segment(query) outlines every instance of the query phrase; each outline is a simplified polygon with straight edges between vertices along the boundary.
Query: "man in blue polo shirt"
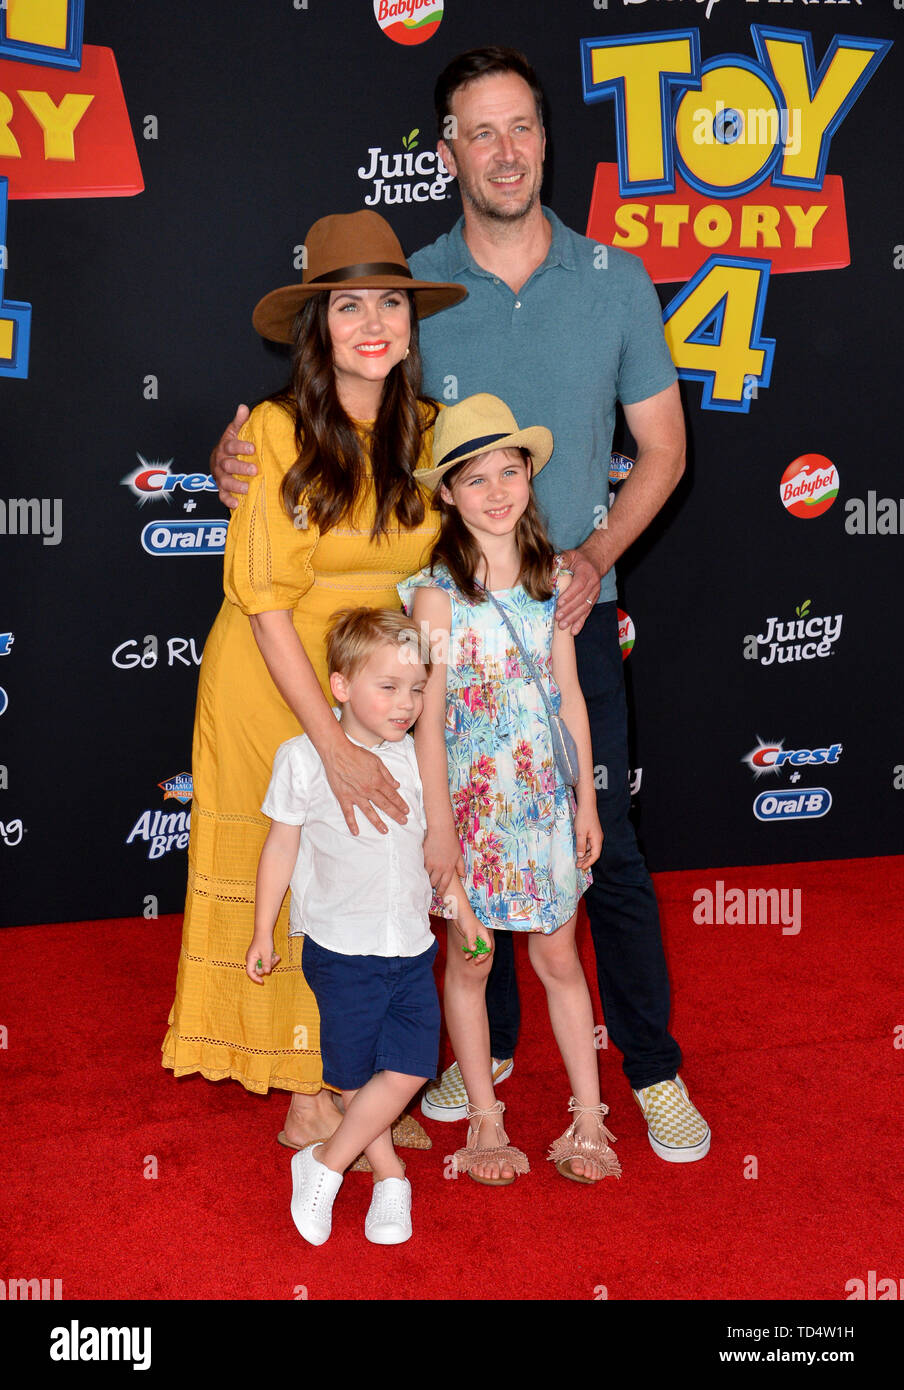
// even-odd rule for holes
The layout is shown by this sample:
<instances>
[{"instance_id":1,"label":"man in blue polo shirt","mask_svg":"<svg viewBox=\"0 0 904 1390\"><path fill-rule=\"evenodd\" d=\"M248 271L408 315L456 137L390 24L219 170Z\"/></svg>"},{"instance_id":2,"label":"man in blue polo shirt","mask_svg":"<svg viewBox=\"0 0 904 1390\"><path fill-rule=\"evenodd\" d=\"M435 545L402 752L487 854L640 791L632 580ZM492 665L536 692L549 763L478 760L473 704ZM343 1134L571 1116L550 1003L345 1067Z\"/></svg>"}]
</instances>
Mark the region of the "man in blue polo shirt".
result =
<instances>
[{"instance_id":1,"label":"man in blue polo shirt","mask_svg":"<svg viewBox=\"0 0 904 1390\"><path fill-rule=\"evenodd\" d=\"M575 633L579 674L590 717L604 845L586 901L597 960L599 989L609 1036L624 1055L624 1070L645 1118L653 1151L668 1162L693 1162L709 1152L710 1132L677 1073L682 1053L668 1031L669 989L655 895L631 825L624 684L617 625L614 562L653 519L683 474L685 435L676 375L663 337L659 299L639 259L574 233L540 202L545 144L541 86L522 54L492 46L453 59L437 81L435 96L442 159L459 184L464 214L450 232L409 258L414 277L467 285L468 298L419 325L425 390L443 402L487 391L507 401L520 425L541 424L553 430L555 453L535 484L551 537L574 575L557 617ZM499 933L487 997L495 1075L500 1081L510 1073L520 1019L510 936ZM636 443L636 463L608 513L608 474L616 400ZM464 1118L466 1095L455 1064L425 1096L423 1111L436 1120ZM228 474L253 471L237 459L244 448L231 442L229 429L215 452L214 469L223 496L245 488Z\"/></svg>"}]
</instances>

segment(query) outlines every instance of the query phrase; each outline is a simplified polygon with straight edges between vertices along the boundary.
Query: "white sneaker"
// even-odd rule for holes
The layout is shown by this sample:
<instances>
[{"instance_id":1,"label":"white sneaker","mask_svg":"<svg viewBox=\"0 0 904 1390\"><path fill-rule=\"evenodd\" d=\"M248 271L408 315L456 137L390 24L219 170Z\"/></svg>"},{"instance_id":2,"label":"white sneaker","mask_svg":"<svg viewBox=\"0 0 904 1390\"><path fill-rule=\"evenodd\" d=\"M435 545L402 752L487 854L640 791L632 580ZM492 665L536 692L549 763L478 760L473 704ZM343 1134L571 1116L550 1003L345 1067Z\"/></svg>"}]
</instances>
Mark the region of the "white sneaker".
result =
<instances>
[{"instance_id":1,"label":"white sneaker","mask_svg":"<svg viewBox=\"0 0 904 1390\"><path fill-rule=\"evenodd\" d=\"M334 1199L343 1181L343 1175L332 1170L314 1158L313 1149L321 1145L316 1143L294 1153L291 1163L293 1186L291 1205L291 1213L293 1221L300 1234L311 1244L319 1246L326 1242L331 1232L331 1212Z\"/></svg>"},{"instance_id":2,"label":"white sneaker","mask_svg":"<svg viewBox=\"0 0 904 1390\"><path fill-rule=\"evenodd\" d=\"M410 1182L406 1179L388 1178L374 1184L372 1198L365 1222L365 1235L370 1242L381 1245L402 1244L412 1236L411 1210L412 1196Z\"/></svg>"},{"instance_id":3,"label":"white sneaker","mask_svg":"<svg viewBox=\"0 0 904 1390\"><path fill-rule=\"evenodd\" d=\"M442 1075L439 1081L428 1086L421 1102L422 1113L428 1118L444 1122L454 1122L467 1117L468 1096L457 1062L453 1062ZM498 1060L493 1057L491 1061L493 1086L509 1077L513 1070L513 1059Z\"/></svg>"}]
</instances>

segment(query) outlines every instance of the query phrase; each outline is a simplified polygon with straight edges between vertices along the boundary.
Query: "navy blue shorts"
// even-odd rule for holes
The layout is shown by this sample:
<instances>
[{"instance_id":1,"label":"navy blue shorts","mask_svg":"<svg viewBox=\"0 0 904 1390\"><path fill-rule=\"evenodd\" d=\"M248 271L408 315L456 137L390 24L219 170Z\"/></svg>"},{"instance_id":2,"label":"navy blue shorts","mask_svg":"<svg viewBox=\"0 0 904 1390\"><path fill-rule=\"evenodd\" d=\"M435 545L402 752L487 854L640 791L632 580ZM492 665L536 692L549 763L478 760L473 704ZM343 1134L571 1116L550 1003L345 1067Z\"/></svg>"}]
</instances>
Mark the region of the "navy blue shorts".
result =
<instances>
[{"instance_id":1,"label":"navy blue shorts","mask_svg":"<svg viewBox=\"0 0 904 1390\"><path fill-rule=\"evenodd\" d=\"M414 957L390 957L346 955L333 952L305 937L301 961L304 976L315 997L320 1015L320 1039L324 1082L345 1091L363 1086L376 1072L387 1070L430 1079L437 1075L440 1025L440 1009L432 967L439 943Z\"/></svg>"}]
</instances>

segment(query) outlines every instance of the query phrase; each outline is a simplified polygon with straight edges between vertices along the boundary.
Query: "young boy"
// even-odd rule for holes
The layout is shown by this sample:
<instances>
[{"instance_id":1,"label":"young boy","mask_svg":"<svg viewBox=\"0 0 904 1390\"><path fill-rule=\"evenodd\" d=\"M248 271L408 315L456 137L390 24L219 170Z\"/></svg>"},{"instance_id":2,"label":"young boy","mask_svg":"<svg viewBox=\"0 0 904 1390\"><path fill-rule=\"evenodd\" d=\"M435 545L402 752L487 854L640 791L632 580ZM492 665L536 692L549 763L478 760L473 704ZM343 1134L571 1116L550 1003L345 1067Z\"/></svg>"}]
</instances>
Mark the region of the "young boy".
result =
<instances>
[{"instance_id":1,"label":"young boy","mask_svg":"<svg viewBox=\"0 0 904 1390\"><path fill-rule=\"evenodd\" d=\"M302 968L318 1004L324 1082L342 1091L344 1118L329 1140L303 1148L292 1157L292 1217L303 1238L318 1246L330 1236L332 1205L346 1169L363 1150L374 1169L374 1191L364 1231L373 1244L398 1244L411 1238L411 1188L391 1142L391 1125L425 1081L437 1072L440 1011L432 970L437 945L427 922L432 892L423 857L425 822L421 784L409 729L420 713L430 665L416 625L401 612L361 608L339 615L329 634L327 651L330 685L346 736L376 754L390 770L410 811L405 826L386 817L386 835L359 816L359 834L353 837L326 780L321 760L306 734L287 741L277 750L271 782L262 809L273 821L261 854L257 878L254 935L246 956L246 973L260 985L278 960L273 947L273 928L288 886L291 882L290 935L304 935Z\"/></svg>"}]
</instances>

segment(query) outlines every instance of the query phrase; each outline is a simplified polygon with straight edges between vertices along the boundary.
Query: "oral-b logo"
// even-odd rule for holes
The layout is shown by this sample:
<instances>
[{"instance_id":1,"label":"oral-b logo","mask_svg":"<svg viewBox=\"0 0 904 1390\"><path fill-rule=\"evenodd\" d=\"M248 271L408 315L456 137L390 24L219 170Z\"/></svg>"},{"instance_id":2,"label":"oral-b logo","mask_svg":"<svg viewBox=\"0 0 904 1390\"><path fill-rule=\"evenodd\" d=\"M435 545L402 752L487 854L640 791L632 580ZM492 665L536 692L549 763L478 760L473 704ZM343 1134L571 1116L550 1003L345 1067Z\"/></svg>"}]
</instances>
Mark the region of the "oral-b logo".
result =
<instances>
[{"instance_id":1,"label":"oral-b logo","mask_svg":"<svg viewBox=\"0 0 904 1390\"><path fill-rule=\"evenodd\" d=\"M226 522L199 520L174 521L166 523L148 523L141 532L141 543L144 550L152 556L223 555L227 531Z\"/></svg>"},{"instance_id":2,"label":"oral-b logo","mask_svg":"<svg viewBox=\"0 0 904 1390\"><path fill-rule=\"evenodd\" d=\"M829 791L822 788L810 788L787 792L764 792L757 796L753 804L753 812L757 819L764 822L797 819L817 818L827 815L833 801Z\"/></svg>"}]
</instances>

